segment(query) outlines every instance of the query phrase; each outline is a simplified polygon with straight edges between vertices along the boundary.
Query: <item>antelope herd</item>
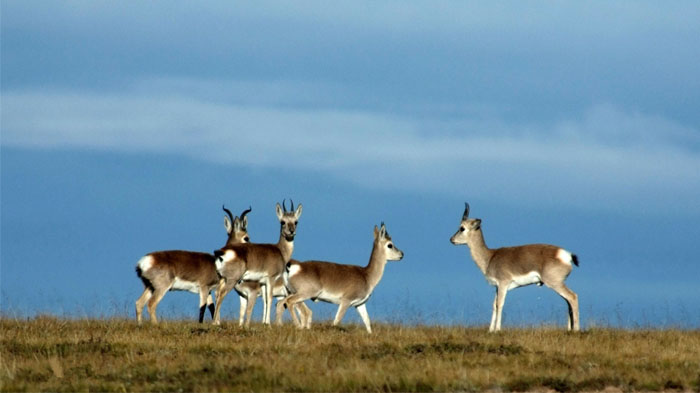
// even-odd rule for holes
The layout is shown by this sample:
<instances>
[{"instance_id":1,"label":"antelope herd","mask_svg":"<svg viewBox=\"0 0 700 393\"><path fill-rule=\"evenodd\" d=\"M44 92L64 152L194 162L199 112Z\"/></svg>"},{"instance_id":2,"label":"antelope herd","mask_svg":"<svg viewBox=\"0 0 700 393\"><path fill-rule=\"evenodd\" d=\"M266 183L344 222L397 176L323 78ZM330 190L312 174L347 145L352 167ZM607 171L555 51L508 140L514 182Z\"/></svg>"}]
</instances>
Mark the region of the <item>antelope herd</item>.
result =
<instances>
[{"instance_id":1,"label":"antelope herd","mask_svg":"<svg viewBox=\"0 0 700 393\"><path fill-rule=\"evenodd\" d=\"M372 331L366 304L383 275L387 261L397 261L403 259L403 252L395 245L384 224L374 227L374 237L369 262L366 266L360 266L313 260L302 262L292 259L296 230L302 211L301 203L295 208L292 200L288 212L285 201L276 205L276 214L280 224L279 241L274 244L251 243L247 230L249 208L236 217L225 207L224 225L228 235L225 245L211 254L187 251L160 251L147 254L138 261L136 271L144 286L144 291L136 302L136 315L138 323L142 322L143 307L147 306L151 322L157 324L156 307L168 291L183 290L199 294L199 322L202 324L207 306L215 324L219 325L222 301L233 288L240 296L239 325L249 326L254 303L259 295L264 299L263 324L271 325L272 298L278 298L274 322L281 324L284 308L289 309L295 325L300 328L311 329L312 311L304 302L309 299L315 302L319 300L339 305L332 325L338 325L349 307L356 307L368 333ZM459 229L449 240L456 245L466 244L469 248L472 258L489 283L497 288L489 331L500 331L502 312L506 294L511 289L532 284L546 285L566 300L568 308L568 330L580 331L578 296L563 283L578 262L577 256L560 247L544 244L537 244L491 249L486 246L479 219L469 218L469 205L466 202ZM214 290L216 302L211 298Z\"/></svg>"}]
</instances>

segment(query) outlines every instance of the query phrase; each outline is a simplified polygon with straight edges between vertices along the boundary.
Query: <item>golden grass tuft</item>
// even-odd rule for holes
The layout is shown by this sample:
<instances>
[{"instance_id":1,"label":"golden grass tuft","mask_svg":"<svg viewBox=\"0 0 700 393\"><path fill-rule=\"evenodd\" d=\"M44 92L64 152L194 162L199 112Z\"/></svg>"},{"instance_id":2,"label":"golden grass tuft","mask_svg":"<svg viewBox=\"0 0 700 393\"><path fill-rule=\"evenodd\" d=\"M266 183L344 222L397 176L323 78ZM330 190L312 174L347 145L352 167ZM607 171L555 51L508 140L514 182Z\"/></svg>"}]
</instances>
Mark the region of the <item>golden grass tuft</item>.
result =
<instances>
[{"instance_id":1,"label":"golden grass tuft","mask_svg":"<svg viewBox=\"0 0 700 393\"><path fill-rule=\"evenodd\" d=\"M165 321L159 326L139 326L132 320L69 320L47 317L25 320L0 319L0 391L395 391L550 391L567 392L590 391L700 391L700 331L593 329L576 335L552 328L509 329L499 334L488 334L484 328L374 324L374 334L368 335L361 326L349 324L336 329L327 323L315 324L312 330L298 330L291 326L275 327L256 325L246 331L229 322L220 327L177 321Z\"/></svg>"}]
</instances>

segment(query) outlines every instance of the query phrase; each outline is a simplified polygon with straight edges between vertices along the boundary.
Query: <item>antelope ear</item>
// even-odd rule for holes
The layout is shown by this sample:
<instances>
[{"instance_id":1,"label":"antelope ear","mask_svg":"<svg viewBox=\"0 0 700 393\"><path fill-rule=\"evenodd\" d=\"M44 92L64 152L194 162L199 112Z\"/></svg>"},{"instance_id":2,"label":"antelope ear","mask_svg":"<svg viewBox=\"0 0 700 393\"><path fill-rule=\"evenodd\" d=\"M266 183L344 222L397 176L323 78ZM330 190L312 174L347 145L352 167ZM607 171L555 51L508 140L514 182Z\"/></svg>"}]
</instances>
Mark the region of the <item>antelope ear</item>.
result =
<instances>
[{"instance_id":1,"label":"antelope ear","mask_svg":"<svg viewBox=\"0 0 700 393\"><path fill-rule=\"evenodd\" d=\"M298 204L298 205L295 212L295 219L299 219L302 213L302 204Z\"/></svg>"},{"instance_id":2,"label":"antelope ear","mask_svg":"<svg viewBox=\"0 0 700 393\"><path fill-rule=\"evenodd\" d=\"M282 208L278 202L276 205L276 214L279 220L281 221L283 216L283 212Z\"/></svg>"},{"instance_id":3,"label":"antelope ear","mask_svg":"<svg viewBox=\"0 0 700 393\"><path fill-rule=\"evenodd\" d=\"M224 223L226 230L228 234L231 234L233 230L233 228L232 224L227 216L224 216Z\"/></svg>"},{"instance_id":4,"label":"antelope ear","mask_svg":"<svg viewBox=\"0 0 700 393\"><path fill-rule=\"evenodd\" d=\"M386 238L386 228L382 223L382 225L379 231L379 237L383 239Z\"/></svg>"},{"instance_id":5,"label":"antelope ear","mask_svg":"<svg viewBox=\"0 0 700 393\"><path fill-rule=\"evenodd\" d=\"M374 229L374 238L376 239L378 238L379 230L377 226L375 224Z\"/></svg>"},{"instance_id":6,"label":"antelope ear","mask_svg":"<svg viewBox=\"0 0 700 393\"><path fill-rule=\"evenodd\" d=\"M472 222L472 227L475 231L476 230L480 229L481 223L481 219L475 219L473 223Z\"/></svg>"}]
</instances>

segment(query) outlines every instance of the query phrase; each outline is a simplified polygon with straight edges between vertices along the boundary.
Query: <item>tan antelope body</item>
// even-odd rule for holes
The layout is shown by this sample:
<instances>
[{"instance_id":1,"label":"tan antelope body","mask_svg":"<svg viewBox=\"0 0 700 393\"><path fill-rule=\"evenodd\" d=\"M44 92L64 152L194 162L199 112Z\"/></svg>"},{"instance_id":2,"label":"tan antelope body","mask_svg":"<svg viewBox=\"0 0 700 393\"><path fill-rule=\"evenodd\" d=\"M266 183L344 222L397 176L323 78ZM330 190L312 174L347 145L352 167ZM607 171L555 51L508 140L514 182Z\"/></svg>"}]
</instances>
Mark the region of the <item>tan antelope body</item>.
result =
<instances>
[{"instance_id":1,"label":"tan antelope body","mask_svg":"<svg viewBox=\"0 0 700 393\"><path fill-rule=\"evenodd\" d=\"M215 251L217 272L225 280L220 288L224 296L217 296L214 319L214 324L220 324L220 312L221 302L226 294L241 281L251 281L258 282L262 287L262 294L264 306L263 323L270 324L270 316L272 301L273 284L282 274L285 265L291 258L293 251L293 243L299 218L303 210L300 203L295 211L292 204L291 212L286 212L286 208L276 204L276 213L281 225L279 240L277 244L265 244L249 243L228 245L219 250ZM244 323L249 324L249 319Z\"/></svg>"},{"instance_id":2,"label":"tan antelope body","mask_svg":"<svg viewBox=\"0 0 700 393\"><path fill-rule=\"evenodd\" d=\"M382 223L381 228L374 227L374 243L368 266L348 265L322 261L292 262L288 263L285 270L284 277L287 288L293 294L277 304L277 314L281 313L282 307L287 306L291 309L297 304L307 299L318 300L339 305L333 324L334 326L339 324L348 308L352 306L356 308L363 321L367 332L371 333L370 321L366 308L366 304L374 289L381 279L388 259L396 261L403 258L403 252L396 248ZM311 318L311 311L300 310L302 315L301 328L310 328Z\"/></svg>"},{"instance_id":3,"label":"tan antelope body","mask_svg":"<svg viewBox=\"0 0 700 393\"><path fill-rule=\"evenodd\" d=\"M468 219L469 205L466 203L460 228L450 239L454 245L467 244L469 248L473 259L489 283L498 289L494 299L492 317L489 331L501 331L501 317L507 291L522 286L533 284L548 286L566 300L568 307L568 330L580 331L578 296L566 286L564 282L573 269L573 265L579 266L577 256L557 246L542 244L533 244L521 246L489 249L486 245L481 228L481 219Z\"/></svg>"},{"instance_id":4,"label":"tan antelope body","mask_svg":"<svg viewBox=\"0 0 700 393\"><path fill-rule=\"evenodd\" d=\"M214 308L211 293L219 284L220 279L215 267L215 255L205 253L179 250L150 252L140 259L136 267L137 274L144 284L144 291L136 302L136 312L138 324L142 322L142 308L147 304L150 317L152 323L157 323L156 308L167 291L182 290L200 294L199 312L199 322L202 323L207 305L213 318ZM228 209L223 208L228 215L224 220L228 235L227 243L232 245L249 241L247 230L247 219L246 215L251 209L242 212L241 218L233 216Z\"/></svg>"}]
</instances>

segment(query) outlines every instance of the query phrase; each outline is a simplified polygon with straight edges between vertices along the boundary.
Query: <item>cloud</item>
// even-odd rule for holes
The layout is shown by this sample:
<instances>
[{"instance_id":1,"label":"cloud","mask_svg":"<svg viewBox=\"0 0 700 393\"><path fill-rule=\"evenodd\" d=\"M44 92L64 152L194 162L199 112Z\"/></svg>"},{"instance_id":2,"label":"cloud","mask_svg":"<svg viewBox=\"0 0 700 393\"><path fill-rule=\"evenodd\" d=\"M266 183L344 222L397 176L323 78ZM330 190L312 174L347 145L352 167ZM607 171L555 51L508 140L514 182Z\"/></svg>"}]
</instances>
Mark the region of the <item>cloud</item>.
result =
<instances>
[{"instance_id":1,"label":"cloud","mask_svg":"<svg viewBox=\"0 0 700 393\"><path fill-rule=\"evenodd\" d=\"M699 214L700 178L700 134L697 130L654 115L625 112L607 104L591 107L580 117L550 124L512 124L497 118L419 119L375 112L308 108L293 108L270 104L250 105L207 100L196 95L188 96L138 89L120 94L61 91L48 92L16 91L3 93L3 146L48 149L82 149L178 155L230 165L274 169L281 168L331 177L366 187L439 195L465 195L508 202L625 210L663 204L665 213ZM289 86L286 95L295 92L294 86Z\"/></svg>"}]
</instances>

